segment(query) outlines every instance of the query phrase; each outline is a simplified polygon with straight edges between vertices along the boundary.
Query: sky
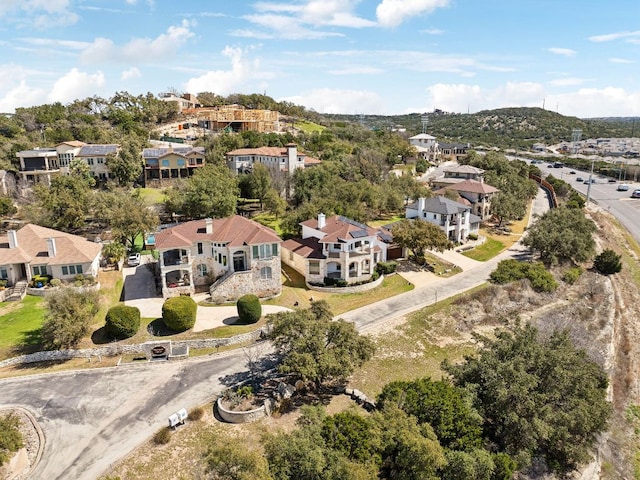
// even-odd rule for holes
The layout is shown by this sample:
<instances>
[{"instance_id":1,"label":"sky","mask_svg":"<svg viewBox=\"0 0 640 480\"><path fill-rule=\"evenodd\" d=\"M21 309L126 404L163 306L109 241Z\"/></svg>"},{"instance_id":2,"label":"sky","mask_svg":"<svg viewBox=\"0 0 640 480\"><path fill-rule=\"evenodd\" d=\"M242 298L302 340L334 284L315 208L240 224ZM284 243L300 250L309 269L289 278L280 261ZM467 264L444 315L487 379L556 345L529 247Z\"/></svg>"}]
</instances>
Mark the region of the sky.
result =
<instances>
[{"instance_id":1,"label":"sky","mask_svg":"<svg viewBox=\"0 0 640 480\"><path fill-rule=\"evenodd\" d=\"M436 109L460 114L505 107L541 107L561 114L583 118L615 116L640 116L640 0L579 1L575 0L273 0L0 0L0 112L13 112L15 108L58 102L66 103L96 95L106 98L121 90L135 95L173 90L185 93L212 92L219 95L263 93L279 101L288 101L322 113L367 114L385 115L430 112Z\"/></svg>"}]
</instances>

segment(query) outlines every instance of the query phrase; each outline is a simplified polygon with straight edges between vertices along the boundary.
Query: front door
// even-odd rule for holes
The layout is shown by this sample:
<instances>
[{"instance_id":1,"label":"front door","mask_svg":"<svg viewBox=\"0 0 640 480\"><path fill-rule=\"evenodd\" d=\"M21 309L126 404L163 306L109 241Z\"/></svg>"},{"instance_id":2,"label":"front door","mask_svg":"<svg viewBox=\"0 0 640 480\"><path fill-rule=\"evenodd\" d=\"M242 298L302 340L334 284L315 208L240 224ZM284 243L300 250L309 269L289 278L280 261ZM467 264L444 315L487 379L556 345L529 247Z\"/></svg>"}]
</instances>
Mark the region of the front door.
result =
<instances>
[{"instance_id":1,"label":"front door","mask_svg":"<svg viewBox=\"0 0 640 480\"><path fill-rule=\"evenodd\" d=\"M245 271L246 269L245 253L243 252L235 252L233 255L233 267L235 272Z\"/></svg>"}]
</instances>

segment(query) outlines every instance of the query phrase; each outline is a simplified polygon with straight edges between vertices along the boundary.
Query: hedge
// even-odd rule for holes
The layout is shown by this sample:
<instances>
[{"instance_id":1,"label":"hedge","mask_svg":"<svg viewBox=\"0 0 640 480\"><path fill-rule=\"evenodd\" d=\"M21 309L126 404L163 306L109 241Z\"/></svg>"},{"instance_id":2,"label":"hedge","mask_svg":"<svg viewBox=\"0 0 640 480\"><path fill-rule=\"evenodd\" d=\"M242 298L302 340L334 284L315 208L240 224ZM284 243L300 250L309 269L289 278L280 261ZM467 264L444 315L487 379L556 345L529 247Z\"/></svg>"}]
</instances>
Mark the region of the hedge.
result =
<instances>
[{"instance_id":1,"label":"hedge","mask_svg":"<svg viewBox=\"0 0 640 480\"><path fill-rule=\"evenodd\" d=\"M136 307L121 305L117 305L107 310L105 328L107 334L115 338L128 338L136 334L140 327L140 310Z\"/></svg>"},{"instance_id":2,"label":"hedge","mask_svg":"<svg viewBox=\"0 0 640 480\"><path fill-rule=\"evenodd\" d=\"M162 317L163 321L168 328L175 331L184 331L190 329L195 325L197 309L197 304L191 297L185 296L179 296L167 299L162 306Z\"/></svg>"},{"instance_id":3,"label":"hedge","mask_svg":"<svg viewBox=\"0 0 640 480\"><path fill-rule=\"evenodd\" d=\"M247 324L252 324L257 322L262 317L262 309L259 298L255 295L251 294L247 294L239 298L236 305L240 323Z\"/></svg>"},{"instance_id":4,"label":"hedge","mask_svg":"<svg viewBox=\"0 0 640 480\"><path fill-rule=\"evenodd\" d=\"M376 270L379 274L383 275L387 275L395 272L397 267L397 262L393 261L388 261L390 262L379 262L376 266Z\"/></svg>"}]
</instances>

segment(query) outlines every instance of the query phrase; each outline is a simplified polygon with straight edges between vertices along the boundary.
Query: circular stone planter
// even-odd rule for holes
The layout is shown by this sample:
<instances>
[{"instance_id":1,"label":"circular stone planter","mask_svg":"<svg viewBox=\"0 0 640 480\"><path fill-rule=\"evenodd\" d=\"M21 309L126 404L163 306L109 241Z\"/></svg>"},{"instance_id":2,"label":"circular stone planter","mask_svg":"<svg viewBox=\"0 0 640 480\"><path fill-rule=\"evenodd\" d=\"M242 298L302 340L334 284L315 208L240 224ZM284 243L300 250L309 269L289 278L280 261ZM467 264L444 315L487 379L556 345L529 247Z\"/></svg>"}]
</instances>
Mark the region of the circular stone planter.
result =
<instances>
[{"instance_id":1,"label":"circular stone planter","mask_svg":"<svg viewBox=\"0 0 640 480\"><path fill-rule=\"evenodd\" d=\"M255 421L267 416L267 409L265 405L249 411L235 411L226 409L222 404L222 398L218 398L217 403L217 409L220 416L225 422L232 423L246 423Z\"/></svg>"}]
</instances>

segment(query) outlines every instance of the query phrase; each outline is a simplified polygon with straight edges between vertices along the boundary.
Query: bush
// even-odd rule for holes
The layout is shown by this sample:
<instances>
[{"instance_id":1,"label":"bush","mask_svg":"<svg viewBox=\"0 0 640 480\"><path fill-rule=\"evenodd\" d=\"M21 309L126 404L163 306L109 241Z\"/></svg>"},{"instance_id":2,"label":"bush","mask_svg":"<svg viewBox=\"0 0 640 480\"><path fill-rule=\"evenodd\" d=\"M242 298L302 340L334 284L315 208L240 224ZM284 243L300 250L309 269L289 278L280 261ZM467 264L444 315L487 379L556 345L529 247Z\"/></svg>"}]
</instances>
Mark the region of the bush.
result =
<instances>
[{"instance_id":1,"label":"bush","mask_svg":"<svg viewBox=\"0 0 640 480\"><path fill-rule=\"evenodd\" d=\"M61 288L48 294L46 298L46 320L42 327L41 332L42 343L45 350L55 350L75 347L84 336L88 334L95 317L100 308L100 295L93 291L79 291L68 288Z\"/></svg>"},{"instance_id":2,"label":"bush","mask_svg":"<svg viewBox=\"0 0 640 480\"><path fill-rule=\"evenodd\" d=\"M478 240L478 235L476 234L469 234L468 237L469 240L474 240L472 241Z\"/></svg>"},{"instance_id":3,"label":"bush","mask_svg":"<svg viewBox=\"0 0 640 480\"><path fill-rule=\"evenodd\" d=\"M136 334L140 327L140 311L137 307L133 307L124 305L116 305L108 310L106 317L105 331L112 337L117 338L128 338Z\"/></svg>"},{"instance_id":4,"label":"bush","mask_svg":"<svg viewBox=\"0 0 640 480\"><path fill-rule=\"evenodd\" d=\"M608 275L617 273L621 271L622 267L621 259L621 255L616 254L613 250L606 249L595 258L593 266L594 266L595 270L604 275Z\"/></svg>"},{"instance_id":5,"label":"bush","mask_svg":"<svg viewBox=\"0 0 640 480\"><path fill-rule=\"evenodd\" d=\"M175 331L184 331L190 329L195 325L197 309L197 304L191 297L185 296L178 296L166 300L162 307L162 317L163 321L168 328Z\"/></svg>"},{"instance_id":6,"label":"bush","mask_svg":"<svg viewBox=\"0 0 640 480\"><path fill-rule=\"evenodd\" d=\"M251 294L247 294L239 298L236 305L240 323L247 324L252 324L258 322L262 315L262 309L259 298L255 295Z\"/></svg>"},{"instance_id":7,"label":"bush","mask_svg":"<svg viewBox=\"0 0 640 480\"><path fill-rule=\"evenodd\" d=\"M4 279L0 279L0 287L4 288L7 287L8 283L8 280Z\"/></svg>"},{"instance_id":8,"label":"bush","mask_svg":"<svg viewBox=\"0 0 640 480\"><path fill-rule=\"evenodd\" d=\"M20 420L15 414L10 414L0 418L0 467L9 459L10 453L16 452L24 446L24 442L22 434L20 431Z\"/></svg>"},{"instance_id":9,"label":"bush","mask_svg":"<svg viewBox=\"0 0 640 480\"><path fill-rule=\"evenodd\" d=\"M196 407L190 411L188 415L188 419L192 421L198 421L202 419L204 415L204 409L201 407Z\"/></svg>"},{"instance_id":10,"label":"bush","mask_svg":"<svg viewBox=\"0 0 640 480\"><path fill-rule=\"evenodd\" d=\"M379 262L376 266L376 270L379 274L384 275L390 274L395 272L397 267L397 262L393 261L389 261L391 262Z\"/></svg>"},{"instance_id":11,"label":"bush","mask_svg":"<svg viewBox=\"0 0 640 480\"><path fill-rule=\"evenodd\" d=\"M539 262L529 263L518 262L517 260L509 259L500 262L497 267L490 275L490 280L499 284L504 284L523 279L528 279L531 283L533 289L538 292L552 292L556 290L558 285L551 273L546 270L543 264Z\"/></svg>"},{"instance_id":12,"label":"bush","mask_svg":"<svg viewBox=\"0 0 640 480\"><path fill-rule=\"evenodd\" d=\"M160 445L169 443L170 439L171 439L172 433L171 429L168 427L163 427L163 428L156 432L156 433L153 438L154 443Z\"/></svg>"},{"instance_id":13,"label":"bush","mask_svg":"<svg viewBox=\"0 0 640 480\"><path fill-rule=\"evenodd\" d=\"M568 270L563 274L562 279L565 283L572 285L576 282L583 272L583 269L580 267L575 267Z\"/></svg>"},{"instance_id":14,"label":"bush","mask_svg":"<svg viewBox=\"0 0 640 480\"><path fill-rule=\"evenodd\" d=\"M51 278L50 285L53 287L57 287L61 286L62 282L61 280L57 278L53 278L52 280Z\"/></svg>"}]
</instances>

